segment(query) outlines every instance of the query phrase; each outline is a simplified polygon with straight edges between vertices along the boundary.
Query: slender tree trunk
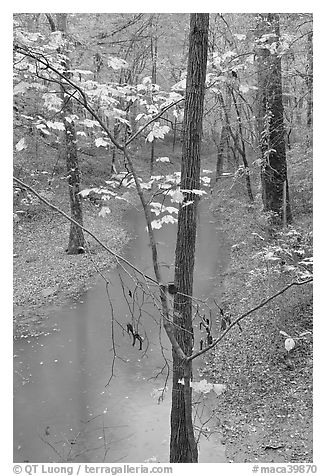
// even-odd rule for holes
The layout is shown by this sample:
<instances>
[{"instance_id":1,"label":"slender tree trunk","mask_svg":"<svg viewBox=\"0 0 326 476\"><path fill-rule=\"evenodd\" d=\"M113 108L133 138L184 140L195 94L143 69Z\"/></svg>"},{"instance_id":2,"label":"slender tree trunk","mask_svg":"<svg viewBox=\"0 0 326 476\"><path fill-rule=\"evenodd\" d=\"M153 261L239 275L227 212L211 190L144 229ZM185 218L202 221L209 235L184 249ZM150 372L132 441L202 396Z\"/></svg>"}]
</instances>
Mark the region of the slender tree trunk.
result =
<instances>
[{"instance_id":1,"label":"slender tree trunk","mask_svg":"<svg viewBox=\"0 0 326 476\"><path fill-rule=\"evenodd\" d=\"M308 33L307 40L308 43L307 48L307 80L306 80L308 92L307 99L307 126L311 128L313 121L313 33L312 31Z\"/></svg>"},{"instance_id":2,"label":"slender tree trunk","mask_svg":"<svg viewBox=\"0 0 326 476\"><path fill-rule=\"evenodd\" d=\"M66 164L70 201L71 217L83 226L83 218L80 191L80 176L78 159L76 129L72 117L74 112L73 107L73 103L69 95L66 94L64 85L61 88L63 102L62 115L65 128ZM85 241L82 229L71 222L67 254L78 254L84 251ZM58 29L65 35L67 31L67 14L57 14L57 19ZM70 73L68 72L69 68L68 59L64 64L66 71L65 75L68 77Z\"/></svg>"},{"instance_id":3,"label":"slender tree trunk","mask_svg":"<svg viewBox=\"0 0 326 476\"><path fill-rule=\"evenodd\" d=\"M66 166L70 201L71 217L83 226L83 218L80 191L80 177L78 160L76 131L72 117L73 113L73 104L70 96L66 94L63 84L61 87L61 95L63 103L62 110L62 118L65 128L65 144ZM79 254L84 252L85 241L84 237L83 230L75 224L71 222L67 252L70 254ZM67 32L67 13L56 14L57 26L51 14L46 14L52 32L59 31L65 36ZM69 77L69 68L68 59L64 61L65 76Z\"/></svg>"},{"instance_id":4,"label":"slender tree trunk","mask_svg":"<svg viewBox=\"0 0 326 476\"><path fill-rule=\"evenodd\" d=\"M245 174L246 186L248 195L250 202L254 202L250 177L250 172L249 165L247 160L246 149L243 131L242 125L242 121L240 111L233 91L231 91L231 93L237 117L238 129L241 142L241 155L245 169Z\"/></svg>"},{"instance_id":5,"label":"slender tree trunk","mask_svg":"<svg viewBox=\"0 0 326 476\"><path fill-rule=\"evenodd\" d=\"M177 123L177 119L176 117L174 121L173 136L173 143L172 150L174 153L176 141L176 135Z\"/></svg>"},{"instance_id":6,"label":"slender tree trunk","mask_svg":"<svg viewBox=\"0 0 326 476\"><path fill-rule=\"evenodd\" d=\"M244 140L241 134L242 144L242 148L240 145L237 137L232 130L231 126L230 121L229 115L223 99L223 97L220 93L219 98L220 102L224 111L226 123L228 127L228 131L232 138L234 143L235 147L241 156L243 163L245 171L246 185L248 195L250 202L254 202L253 195L251 186L249 166L246 155L245 146ZM238 110L237 113L238 115Z\"/></svg>"},{"instance_id":7,"label":"slender tree trunk","mask_svg":"<svg viewBox=\"0 0 326 476\"><path fill-rule=\"evenodd\" d=\"M157 60L158 48L157 27L157 19L156 21L155 31L156 32L152 31L151 41L151 47L152 69L152 84L156 84L157 82ZM151 144L150 170L150 173L152 176L154 167L155 151L155 139L154 139ZM153 23L154 19L152 19L152 29L153 31Z\"/></svg>"},{"instance_id":8,"label":"slender tree trunk","mask_svg":"<svg viewBox=\"0 0 326 476\"><path fill-rule=\"evenodd\" d=\"M258 74L259 102L258 123L262 164L261 170L262 194L264 210L268 212L273 212L273 222L282 224L283 218L283 184L286 180L287 205L286 210L288 223L292 221L287 174L287 169L285 135L283 116L282 85L281 60L277 52L277 48L279 41L279 15L270 13L261 14L258 26ZM262 35L269 35L268 39L264 36L264 41L261 40Z\"/></svg>"},{"instance_id":9,"label":"slender tree trunk","mask_svg":"<svg viewBox=\"0 0 326 476\"><path fill-rule=\"evenodd\" d=\"M204 101L207 58L209 14L190 14L190 25L189 50L185 104L182 157L181 176L181 189L200 189L200 149L202 134L203 105ZM191 205L184 207L180 205L179 214L177 240L175 256L175 284L179 293L175 295L173 321L177 326L176 339L187 356L191 355L193 346L192 305L191 297L193 286L193 275L195 255L197 209L198 196L190 192L185 194L185 201L194 200ZM192 368L191 363L185 364L173 349L173 379L171 421L170 462L175 463L198 462L198 452L192 422L192 395L190 383L192 376Z\"/></svg>"},{"instance_id":10,"label":"slender tree trunk","mask_svg":"<svg viewBox=\"0 0 326 476\"><path fill-rule=\"evenodd\" d=\"M224 161L225 149L227 145L228 133L228 126L225 124L223 124L221 129L220 138L217 151L216 172L216 180L218 180L221 176L223 172L224 165Z\"/></svg>"}]
</instances>

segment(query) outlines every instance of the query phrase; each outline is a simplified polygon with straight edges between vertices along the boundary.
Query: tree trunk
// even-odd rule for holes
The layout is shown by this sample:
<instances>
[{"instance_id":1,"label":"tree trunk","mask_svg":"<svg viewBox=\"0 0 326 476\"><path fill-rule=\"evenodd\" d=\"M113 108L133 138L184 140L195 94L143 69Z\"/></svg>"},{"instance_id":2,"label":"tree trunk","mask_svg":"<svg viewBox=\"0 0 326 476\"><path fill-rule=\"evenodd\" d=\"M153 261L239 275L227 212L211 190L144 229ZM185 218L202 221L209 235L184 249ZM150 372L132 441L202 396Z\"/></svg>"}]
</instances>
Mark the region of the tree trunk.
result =
<instances>
[{"instance_id":1,"label":"tree trunk","mask_svg":"<svg viewBox=\"0 0 326 476\"><path fill-rule=\"evenodd\" d=\"M190 14L190 26L189 49L184 118L183 141L181 173L181 189L200 189L200 147L202 135L202 125L207 59L209 14ZM179 344L187 356L191 355L193 346L192 305L191 297L193 286L193 275L195 255L197 209L198 196L188 191L185 195L185 201L194 200L191 205L184 207L180 205L179 211L177 241L175 255L175 285L179 293L175 295L173 322L177 326L176 337ZM185 364L173 350L173 375L170 452L170 462L175 463L198 462L198 452L192 422L192 394L190 384L192 376L192 368L191 363ZM181 379L185 384L179 383Z\"/></svg>"},{"instance_id":2,"label":"tree trunk","mask_svg":"<svg viewBox=\"0 0 326 476\"><path fill-rule=\"evenodd\" d=\"M238 126L238 129L241 142L241 155L243 162L245 170L245 174L246 186L248 195L250 202L254 201L251 184L250 176L250 172L249 165L247 160L246 149L243 131L242 125L242 121L240 111L233 91L231 91L232 98L236 113Z\"/></svg>"},{"instance_id":3,"label":"tree trunk","mask_svg":"<svg viewBox=\"0 0 326 476\"><path fill-rule=\"evenodd\" d=\"M224 161L225 149L227 145L228 139L228 125L224 124L223 124L221 130L217 153L216 170L216 181L220 178L223 172L224 166Z\"/></svg>"},{"instance_id":4,"label":"tree trunk","mask_svg":"<svg viewBox=\"0 0 326 476\"><path fill-rule=\"evenodd\" d=\"M231 136L235 147L239 153L242 159L244 167L246 184L247 191L250 202L254 201L251 185L249 165L247 160L245 147L245 143L241 134L242 144L242 148L239 144L238 138L232 129L228 112L222 94L219 95L219 100L223 109L227 126L228 128L228 132ZM239 112L236 108L237 114L239 118ZM242 127L237 129L242 132ZM217 174L216 177L217 180Z\"/></svg>"},{"instance_id":5,"label":"tree trunk","mask_svg":"<svg viewBox=\"0 0 326 476\"><path fill-rule=\"evenodd\" d=\"M151 44L151 48L152 70L152 84L156 84L157 80L157 60L158 48L157 25L157 20L156 18L155 32L154 30L154 26L153 24L154 18L152 18L152 25ZM153 174L155 154L155 139L152 140L151 146L150 169L150 175L152 175Z\"/></svg>"},{"instance_id":6,"label":"tree trunk","mask_svg":"<svg viewBox=\"0 0 326 476\"><path fill-rule=\"evenodd\" d=\"M66 166L70 201L71 217L83 226L83 218L80 191L80 178L78 158L77 147L77 140L74 122L71 117L74 113L72 100L70 96L66 94L65 86L61 86L61 91L63 103L62 112L62 116L65 128L65 140ZM84 252L85 241L82 229L75 224L71 222L68 246L67 251L68 254L78 254ZM65 35L67 31L67 14L57 14L57 29ZM70 73L68 72L69 68L68 60L65 60L64 66L66 71L64 76L69 77Z\"/></svg>"},{"instance_id":7,"label":"tree trunk","mask_svg":"<svg viewBox=\"0 0 326 476\"><path fill-rule=\"evenodd\" d=\"M282 86L281 60L276 49L279 43L279 15L269 13L260 15L258 26L258 88L259 100L258 123L262 164L261 169L262 195L264 210L268 212L273 212L273 222L279 224L283 223L283 184L285 180L287 195L286 220L289 224L292 220L289 197L289 191L287 175L287 169L285 135L283 116Z\"/></svg>"},{"instance_id":8,"label":"tree trunk","mask_svg":"<svg viewBox=\"0 0 326 476\"><path fill-rule=\"evenodd\" d=\"M308 43L307 48L307 77L306 82L308 91L307 98L307 126L310 127L312 126L313 118L313 33L312 31L308 33L307 40Z\"/></svg>"}]
</instances>

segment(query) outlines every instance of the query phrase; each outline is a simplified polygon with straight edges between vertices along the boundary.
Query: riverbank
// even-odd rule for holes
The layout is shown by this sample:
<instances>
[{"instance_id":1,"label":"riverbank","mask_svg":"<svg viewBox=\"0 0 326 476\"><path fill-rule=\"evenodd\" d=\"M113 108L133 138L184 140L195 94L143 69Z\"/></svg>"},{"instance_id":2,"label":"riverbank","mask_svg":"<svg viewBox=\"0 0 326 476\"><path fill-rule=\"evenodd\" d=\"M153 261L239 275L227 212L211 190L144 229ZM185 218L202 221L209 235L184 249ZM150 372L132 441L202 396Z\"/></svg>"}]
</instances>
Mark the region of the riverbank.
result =
<instances>
[{"instance_id":1,"label":"riverbank","mask_svg":"<svg viewBox=\"0 0 326 476\"><path fill-rule=\"evenodd\" d=\"M211 355L203 372L205 376L217 382L226 384L227 390L218 399L218 428L223 434L222 442L229 462L293 462L313 462L312 439L313 414L312 409L312 372L313 368L312 337L313 318L312 309L312 283L290 288L268 304L241 321L242 332L236 325L226 336ZM312 254L312 186L309 175L312 158L308 151L305 166L309 166L304 171L298 163L294 151L290 156L290 183L292 187L294 222L279 233L272 233L257 203L253 206L249 205L246 197L245 190L237 187L232 188L232 181L220 183L214 190L211 207L229 241L232 252L229 266L224 283L223 308L234 319L256 306L268 297L273 295L305 272L304 267L298 263ZM285 336L282 332L295 339L296 346L288 352L285 347Z\"/></svg>"},{"instance_id":2,"label":"riverbank","mask_svg":"<svg viewBox=\"0 0 326 476\"><path fill-rule=\"evenodd\" d=\"M85 237L87 241L87 253L79 255L68 255L65 251L68 241L70 224L65 218L44 205L39 203L32 208L34 213L20 219L14 226L14 260L13 264L14 280L13 287L14 307L13 311L14 323L14 336L37 334L45 324L50 313L69 300L77 297L81 293L87 290L94 282L99 271L110 269L115 266L115 261L109 253L85 233ZM86 201L83 206L84 214L84 226L93 233L109 248L115 253L120 253L129 239L128 224L124 223L123 216L129 205L125 202L120 201L111 205L111 213L102 218L98 215L99 209ZM45 197L65 212L67 206L65 202L66 189L62 185L62 193L51 194Z\"/></svg>"},{"instance_id":3,"label":"riverbank","mask_svg":"<svg viewBox=\"0 0 326 476\"><path fill-rule=\"evenodd\" d=\"M312 462L312 285L307 284L288 290L241 322L242 332L236 326L226 337L207 361L204 375L216 382L225 384L228 390L219 397L218 430L222 431L228 462ZM272 235L266 219L261 211L258 197L254 206L248 205L245 189L234 183L232 178L226 178L212 191L211 207L232 250L229 267L224 277L224 292L221 305L234 319L296 279L300 261L312 253L312 188L309 172L312 156L300 157L301 163L297 163L298 152L294 149L289 157L294 174L290 177L294 222L284 233ZM70 257L65 253L70 225L64 218L39 203L32 206L33 213L25 216L15 223L14 236L14 327L16 336L33 334L45 325L48 316L69 299L76 297L94 283L98 270L111 269L115 265L109 254L98 245L90 242L89 253ZM85 226L113 251L120 254L131 233L123 221L123 215L128 204L120 200L112 203L110 214L103 219L98 216L99 209L88 202L84 203ZM36 188L60 208L66 211L66 188L63 182L56 184L61 188L53 193L46 187L46 181L40 178ZM288 353L284 347L285 339L281 331L296 339L296 347ZM303 339L297 338L307 331Z\"/></svg>"}]
</instances>

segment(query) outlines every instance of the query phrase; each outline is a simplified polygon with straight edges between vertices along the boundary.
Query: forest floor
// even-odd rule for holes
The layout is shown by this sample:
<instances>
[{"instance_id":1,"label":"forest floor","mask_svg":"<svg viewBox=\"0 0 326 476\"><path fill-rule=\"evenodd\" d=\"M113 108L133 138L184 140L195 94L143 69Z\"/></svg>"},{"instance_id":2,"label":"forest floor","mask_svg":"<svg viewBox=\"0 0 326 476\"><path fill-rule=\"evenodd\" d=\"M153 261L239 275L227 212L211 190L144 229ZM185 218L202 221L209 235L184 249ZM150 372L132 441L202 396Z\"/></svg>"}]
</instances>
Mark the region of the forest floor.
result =
<instances>
[{"instance_id":1,"label":"forest floor","mask_svg":"<svg viewBox=\"0 0 326 476\"><path fill-rule=\"evenodd\" d=\"M229 462L248 462L293 463L313 461L312 445L313 417L312 386L313 367L312 336L313 313L312 306L312 283L292 287L241 321L241 330L236 325L218 345L211 356L206 358L206 365L202 375L216 382L226 384L227 390L218 398L218 429L223 433L222 442L225 446L226 456ZM293 224L279 233L272 233L257 206L250 206L245 197L245 190L231 190L232 183L225 179L214 191L211 208L217 217L222 230L228 239L231 250L229 266L225 274L222 306L232 320L257 306L265 299L275 294L287 285L296 280L296 272L303 272L297 261L312 254L312 208L311 157L308 152L303 164L298 165L298 150L289 154L293 203ZM296 345L289 353L285 348L285 336L279 332L285 332L295 339ZM300 333L309 332L299 339Z\"/></svg>"},{"instance_id":2,"label":"forest floor","mask_svg":"<svg viewBox=\"0 0 326 476\"><path fill-rule=\"evenodd\" d=\"M302 332L312 331L312 285L307 284L297 287L293 287L265 306L241 321L242 333L237 326L230 331L207 360L203 375L213 381L226 384L227 390L218 399L218 430L222 430L222 439L229 462L312 462L312 334L296 340L296 347L289 353L285 350L283 332L296 339ZM307 172L307 161L310 168L311 157L308 152L300 166L296 162L297 152L294 148L288 160L293 160L295 173L289 180L292 185L294 222L283 234L273 237L257 206L249 206L243 190L233 186L228 178L213 190L211 207L230 245L231 251L230 263L224 277L223 308L233 319L250 309L294 280L293 270L297 269L288 258L288 251L298 247L308 256L312 248L312 190L311 177ZM28 204L14 226L14 331L16 336L36 333L44 325L48 316L69 299L84 291L93 283L99 270L114 266L114 260L99 245L89 244L90 253L70 257L66 254L69 226L65 219L42 204L35 202L32 207ZM112 212L103 220L98 215L99 209L88 203L84 204L85 226L116 253L120 253L132 233L122 219L127 203L120 201L111 207ZM19 177L25 179L50 201L67 212L66 183L58 178L51 189L47 186L47 178L36 164L24 163L24 174ZM103 180L103 162L96 168L91 158L88 173L84 164L84 173L92 186ZM263 257L276 247L284 251L286 263L267 261Z\"/></svg>"},{"instance_id":3,"label":"forest floor","mask_svg":"<svg viewBox=\"0 0 326 476\"><path fill-rule=\"evenodd\" d=\"M13 297L14 337L38 333L40 328L46 327L47 318L69 299L76 298L93 284L99 271L114 267L116 262L109 253L85 233L87 252L81 255L67 255L66 250L68 243L70 225L64 217L51 209L30 194L22 200L14 201L14 212L18 212L18 218L14 223L14 233L13 250L14 254L13 269L14 278L13 289ZM88 201L83 201L84 226L95 235L110 249L115 253L120 253L129 239L128 223L123 220L125 210L131 205L121 199L118 203L110 204L111 213L103 219L99 215L99 208ZM69 214L66 180L61 180L60 175L57 171L50 188L48 184L49 174L44 174L45 165L26 160L18 177L33 187L46 199L60 209ZM93 163L86 174L88 181L82 187L95 186L103 181L103 160L97 164ZM87 165L83 164L85 170Z\"/></svg>"}]
</instances>

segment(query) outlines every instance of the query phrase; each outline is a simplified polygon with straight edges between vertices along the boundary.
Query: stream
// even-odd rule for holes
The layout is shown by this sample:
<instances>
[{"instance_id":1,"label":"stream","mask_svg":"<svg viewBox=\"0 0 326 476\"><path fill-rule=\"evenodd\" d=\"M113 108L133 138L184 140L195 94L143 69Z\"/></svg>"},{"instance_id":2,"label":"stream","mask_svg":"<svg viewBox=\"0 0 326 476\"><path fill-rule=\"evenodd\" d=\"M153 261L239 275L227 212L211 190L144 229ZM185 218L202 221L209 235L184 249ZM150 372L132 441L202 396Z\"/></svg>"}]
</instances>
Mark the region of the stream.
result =
<instances>
[{"instance_id":1,"label":"stream","mask_svg":"<svg viewBox=\"0 0 326 476\"><path fill-rule=\"evenodd\" d=\"M129 292L134 293L134 282L122 271L124 286L123 290L118 268L107 272L109 298L104 280L100 277L92 288L51 315L48 320L52 330L35 337L25 336L14 341L14 462L73 462L114 463L169 462L169 432L172 383L169 378L163 401L159 401L160 389L164 388L166 373L161 371L165 362L162 349L166 359L170 359L170 347L164 331L158 332L159 313L140 290L133 294L136 305L135 316L141 305L143 311L137 332L144 337L143 349L139 351L139 341L133 348L131 336L124 330L127 323L131 321L128 300ZM194 295L204 299L213 294L217 300L222 292L222 282L217 279L225 270L228 253L214 218L208 211L208 202L202 198L200 206L197 238ZM135 234L125 249L124 257L145 273L152 276L151 265L151 255L144 219L140 211L134 209L127 212L127 219ZM156 231L160 261L163 266L164 278L167 282L173 280L173 269L176 225L169 224ZM223 447L219 440L219 435L208 429L206 436L202 436L199 443L199 462L219 463L226 462ZM114 342L111 331L111 304L114 309L114 318L122 324L114 326ZM209 407L214 407L215 397L205 397ZM197 413L202 413L203 420L207 420L207 410L197 408ZM114 353L114 375L107 387L111 374ZM195 376L204 359L196 363ZM195 342L199 332L198 325L195 332Z\"/></svg>"}]
</instances>

